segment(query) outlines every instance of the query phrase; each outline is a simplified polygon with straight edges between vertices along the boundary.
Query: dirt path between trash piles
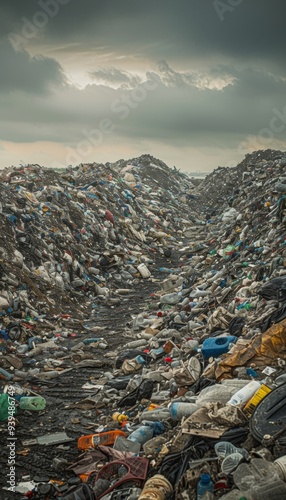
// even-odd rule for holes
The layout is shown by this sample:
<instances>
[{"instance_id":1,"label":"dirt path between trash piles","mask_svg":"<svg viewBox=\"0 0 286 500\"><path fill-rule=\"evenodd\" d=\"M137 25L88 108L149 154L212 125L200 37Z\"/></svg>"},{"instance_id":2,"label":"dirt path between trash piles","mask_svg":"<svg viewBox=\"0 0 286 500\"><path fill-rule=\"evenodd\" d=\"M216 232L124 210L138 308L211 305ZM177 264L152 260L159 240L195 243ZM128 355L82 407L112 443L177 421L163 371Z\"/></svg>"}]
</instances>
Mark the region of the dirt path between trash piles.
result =
<instances>
[{"instance_id":1,"label":"dirt path between trash piles","mask_svg":"<svg viewBox=\"0 0 286 500\"><path fill-rule=\"evenodd\" d=\"M81 323L87 324L96 331L97 327L104 328L95 333L89 332L85 334L78 333L75 339L66 338L61 345L67 348L67 357L71 347L85 338L102 337L108 342L108 347L105 351L93 348L94 357L102 367L81 366L61 375L55 379L40 382L35 379L25 385L46 399L46 410L39 412L21 411L17 418L16 436L17 464L17 479L23 481L23 477L27 476L27 480L33 480L37 482L45 482L52 479L62 481L74 476L72 472L69 474L66 470L60 471L55 470L53 463L54 458L65 459L68 463L66 467L76 461L80 455L76 445L78 437L85 434L92 434L99 424L102 416L111 414L112 410L107 406L103 408L85 410L78 408L67 408L85 398L94 394L95 390L83 390L83 385L90 381L98 379L107 371L113 371L114 359L108 359L108 352L120 350L128 341L134 340L134 334L130 333L130 322L133 316L137 315L155 303L150 295L160 289L160 283L167 275L158 271L159 267L178 267L180 254L173 252L171 260L167 260L158 254L154 258L154 265L148 266L152 272L152 278L140 281L128 295L122 295L120 305L108 306L98 301L95 314ZM47 434L64 431L73 441L64 444L46 446L34 444L25 445L25 442ZM0 481L0 490L6 485L7 463L7 451L3 447L0 451L0 465L3 472ZM15 498L15 494L10 495L6 490L0 498L10 499ZM43 358L36 356L36 362ZM67 360L67 368L71 365ZM51 352L51 358L55 357Z\"/></svg>"}]
</instances>

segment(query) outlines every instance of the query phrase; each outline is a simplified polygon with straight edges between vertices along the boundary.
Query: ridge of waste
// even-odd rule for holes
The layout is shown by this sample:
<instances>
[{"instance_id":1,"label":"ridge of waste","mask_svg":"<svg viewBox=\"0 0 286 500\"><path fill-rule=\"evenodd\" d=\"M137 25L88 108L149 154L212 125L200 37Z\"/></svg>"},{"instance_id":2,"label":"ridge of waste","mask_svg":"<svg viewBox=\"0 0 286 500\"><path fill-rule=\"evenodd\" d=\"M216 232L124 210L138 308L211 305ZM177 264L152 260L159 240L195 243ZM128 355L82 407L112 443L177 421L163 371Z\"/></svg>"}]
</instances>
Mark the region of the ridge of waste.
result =
<instances>
[{"instance_id":1,"label":"ridge of waste","mask_svg":"<svg viewBox=\"0 0 286 500\"><path fill-rule=\"evenodd\" d=\"M11 421L17 440L17 465L13 491L35 499L92 500L236 499L259 500L286 497L286 153L274 149L250 153L235 167L219 167L197 184L186 174L149 155L105 164L85 164L56 171L36 165L6 169L0 172L0 385L0 433L4 440ZM0 462L5 474L9 473L7 449L0 450ZM1 478L1 486L7 500L10 491Z\"/></svg>"}]
</instances>

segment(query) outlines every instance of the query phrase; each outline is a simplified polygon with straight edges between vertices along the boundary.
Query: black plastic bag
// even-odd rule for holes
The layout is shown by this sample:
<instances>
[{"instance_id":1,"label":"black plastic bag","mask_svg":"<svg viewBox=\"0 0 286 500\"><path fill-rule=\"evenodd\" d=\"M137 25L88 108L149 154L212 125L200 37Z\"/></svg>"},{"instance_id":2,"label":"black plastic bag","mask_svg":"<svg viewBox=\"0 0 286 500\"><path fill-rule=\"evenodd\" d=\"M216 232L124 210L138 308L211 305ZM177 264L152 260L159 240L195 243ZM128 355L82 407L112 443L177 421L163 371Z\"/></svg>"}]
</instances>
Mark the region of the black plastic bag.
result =
<instances>
[{"instance_id":1,"label":"black plastic bag","mask_svg":"<svg viewBox=\"0 0 286 500\"><path fill-rule=\"evenodd\" d=\"M130 407L135 405L137 401L141 401L143 399L150 399L153 391L153 388L154 384L152 380L146 379L141 382L139 386L132 391L126 395L118 402L118 406L119 408L124 407Z\"/></svg>"},{"instance_id":2,"label":"black plastic bag","mask_svg":"<svg viewBox=\"0 0 286 500\"><path fill-rule=\"evenodd\" d=\"M261 327L261 329L262 333L263 333L274 324L278 323L284 319L286 318L286 303L285 303L278 309L271 314L264 322Z\"/></svg>"},{"instance_id":3,"label":"black plastic bag","mask_svg":"<svg viewBox=\"0 0 286 500\"><path fill-rule=\"evenodd\" d=\"M274 278L272 279L268 282L258 291L258 295L267 300L272 300L274 299L286 301L286 277L284 276L285 277L280 277Z\"/></svg>"},{"instance_id":4,"label":"black plastic bag","mask_svg":"<svg viewBox=\"0 0 286 500\"><path fill-rule=\"evenodd\" d=\"M243 318L239 317L234 317L230 322L228 326L228 329L231 335L237 336L237 337L241 336L243 328L245 324L245 320Z\"/></svg>"}]
</instances>

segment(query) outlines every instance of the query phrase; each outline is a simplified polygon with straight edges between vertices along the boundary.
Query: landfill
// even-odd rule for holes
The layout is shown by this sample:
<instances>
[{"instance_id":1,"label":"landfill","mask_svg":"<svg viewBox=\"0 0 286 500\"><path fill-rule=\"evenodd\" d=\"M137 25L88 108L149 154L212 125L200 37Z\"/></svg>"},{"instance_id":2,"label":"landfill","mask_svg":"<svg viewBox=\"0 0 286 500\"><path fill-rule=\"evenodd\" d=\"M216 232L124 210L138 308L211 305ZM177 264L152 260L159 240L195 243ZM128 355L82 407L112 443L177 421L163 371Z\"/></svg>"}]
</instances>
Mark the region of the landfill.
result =
<instances>
[{"instance_id":1,"label":"landfill","mask_svg":"<svg viewBox=\"0 0 286 500\"><path fill-rule=\"evenodd\" d=\"M32 498L36 500L209 500L219 498L227 500L286 499L286 173L286 153L274 149L250 153L235 167L219 167L199 182L149 155L105 164L83 164L58 171L36 165L6 168L0 174L0 430L1 500Z\"/></svg>"}]
</instances>

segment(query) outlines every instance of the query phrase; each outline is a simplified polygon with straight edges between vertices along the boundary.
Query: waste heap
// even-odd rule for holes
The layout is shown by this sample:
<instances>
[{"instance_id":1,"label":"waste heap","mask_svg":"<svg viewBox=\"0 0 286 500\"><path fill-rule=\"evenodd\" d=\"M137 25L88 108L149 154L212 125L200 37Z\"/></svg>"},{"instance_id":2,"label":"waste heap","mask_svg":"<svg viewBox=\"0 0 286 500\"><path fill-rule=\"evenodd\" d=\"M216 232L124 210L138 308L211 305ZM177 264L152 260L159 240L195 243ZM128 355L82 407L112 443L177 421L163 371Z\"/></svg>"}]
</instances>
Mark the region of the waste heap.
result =
<instances>
[{"instance_id":1,"label":"waste heap","mask_svg":"<svg viewBox=\"0 0 286 500\"><path fill-rule=\"evenodd\" d=\"M10 267L3 251L3 274L7 291L7 303L3 308L3 359L27 360L47 350L47 344L58 342L64 330L70 337L77 328L84 341L63 343L60 355L35 376L44 382L54 362L55 376L85 364L95 368L100 366L92 349L108 348L106 337L91 338L94 322L81 321L88 311L93 319L96 302L113 308L112 295L119 290L124 296L123 284L137 288L143 282L152 285L144 309L128 318L121 340L107 352L105 369L82 384L82 398L66 407L79 431L69 435L50 426L52 432L23 442L19 454L35 446L53 450L53 474L46 478L21 477L17 491L29 491L30 498L87 499L157 500L172 499L253 499L286 498L286 180L286 154L268 149L248 155L236 168L218 168L195 189L188 177L148 156L106 165L83 165L59 174L32 167L16 173L4 172L2 211L10 256L16 259ZM38 395L31 397L31 384L17 381L17 372L3 366L2 416L6 397L13 388L17 420L21 420L22 411L45 411L45 400ZM24 258L15 253L17 232L33 235ZM35 334L31 343L18 340L24 323L36 329L40 321L38 345ZM32 238L46 242L44 259L37 261L33 249L38 247ZM170 266L156 267L156 255L169 260ZM28 199L28 209L17 206L20 197ZM18 302L17 306L8 301L12 290ZM46 174L51 176L50 184L58 189L47 188ZM46 303L36 294L37 289L48 298ZM8 327L12 323L15 334L12 338ZM20 241L16 250L24 256ZM83 281L79 287L73 285L75 279ZM98 286L89 291L90 280ZM21 271L21 279L15 270L18 265ZM19 353L11 356L12 347Z\"/></svg>"},{"instance_id":2,"label":"waste heap","mask_svg":"<svg viewBox=\"0 0 286 500\"><path fill-rule=\"evenodd\" d=\"M132 285L135 278L148 271L137 267L152 258L152 253L169 251L186 228L193 224L188 217L193 211L187 202L193 194L194 188L189 178L185 175L170 169L163 163L146 156L128 162L120 161L113 165L90 164L68 169L60 173L34 165L23 168L5 169L0 176L1 202L1 296L0 307L2 311L15 314L24 310L32 318L42 318L47 312L57 314L62 312L64 307L75 305L72 312L80 317L95 297L106 297L121 286Z\"/></svg>"}]
</instances>

